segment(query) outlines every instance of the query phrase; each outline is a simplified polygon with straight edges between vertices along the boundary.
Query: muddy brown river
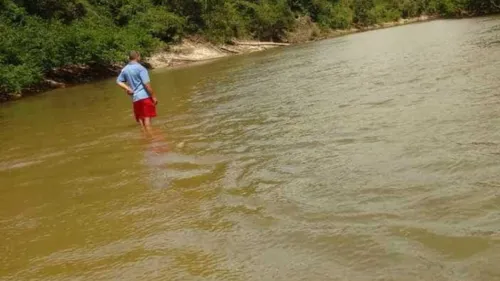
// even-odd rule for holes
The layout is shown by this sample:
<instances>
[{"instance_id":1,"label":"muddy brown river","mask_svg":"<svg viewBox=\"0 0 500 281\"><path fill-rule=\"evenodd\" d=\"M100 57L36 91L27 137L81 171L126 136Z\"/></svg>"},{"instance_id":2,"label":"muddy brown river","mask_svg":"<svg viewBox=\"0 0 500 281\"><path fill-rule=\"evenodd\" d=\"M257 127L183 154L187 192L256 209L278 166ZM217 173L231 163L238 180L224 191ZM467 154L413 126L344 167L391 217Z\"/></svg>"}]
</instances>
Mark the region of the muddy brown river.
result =
<instances>
[{"instance_id":1,"label":"muddy brown river","mask_svg":"<svg viewBox=\"0 0 500 281\"><path fill-rule=\"evenodd\" d=\"M50 92L0 106L0 280L177 280L390 281L500 281L500 17L461 20L444 20L380 30L174 69L152 71L152 78L160 100L155 126L159 135L153 142L143 138L132 117L130 99L110 80Z\"/></svg>"}]
</instances>

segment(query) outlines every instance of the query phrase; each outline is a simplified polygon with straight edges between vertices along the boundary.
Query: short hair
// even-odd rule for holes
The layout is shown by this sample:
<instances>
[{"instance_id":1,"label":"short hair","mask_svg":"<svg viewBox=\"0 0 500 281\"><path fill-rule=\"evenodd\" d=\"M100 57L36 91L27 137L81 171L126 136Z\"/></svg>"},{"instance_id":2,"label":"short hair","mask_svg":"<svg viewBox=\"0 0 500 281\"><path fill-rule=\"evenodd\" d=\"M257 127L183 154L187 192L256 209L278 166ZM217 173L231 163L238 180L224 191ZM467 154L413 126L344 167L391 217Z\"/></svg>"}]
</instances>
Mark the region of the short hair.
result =
<instances>
[{"instance_id":1,"label":"short hair","mask_svg":"<svg viewBox=\"0 0 500 281\"><path fill-rule=\"evenodd\" d=\"M140 57L140 53L137 51L133 51L135 50L131 51L130 50L129 56L129 60L136 60Z\"/></svg>"}]
</instances>

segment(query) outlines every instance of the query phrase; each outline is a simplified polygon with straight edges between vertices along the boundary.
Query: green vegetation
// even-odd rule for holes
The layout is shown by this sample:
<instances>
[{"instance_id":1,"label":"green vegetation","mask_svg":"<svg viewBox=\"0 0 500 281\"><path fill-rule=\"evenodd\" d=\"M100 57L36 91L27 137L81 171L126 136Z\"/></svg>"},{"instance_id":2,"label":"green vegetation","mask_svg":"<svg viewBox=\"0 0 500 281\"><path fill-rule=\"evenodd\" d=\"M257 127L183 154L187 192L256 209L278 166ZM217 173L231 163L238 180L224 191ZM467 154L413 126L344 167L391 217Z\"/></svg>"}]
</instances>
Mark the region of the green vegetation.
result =
<instances>
[{"instance_id":1,"label":"green vegetation","mask_svg":"<svg viewBox=\"0 0 500 281\"><path fill-rule=\"evenodd\" d=\"M297 18L307 16L324 29L343 29L355 26L364 26L427 14L434 14L450 17L485 14L500 11L491 0L36 0L0 0L0 31L2 38L0 45L0 99L10 93L16 93L39 83L49 73L58 68L77 65L109 67L123 61L127 50L136 49L147 55L163 45L177 42L188 35L200 35L212 41L223 42L235 38L250 38L264 40L286 40L287 31L293 31Z\"/></svg>"}]
</instances>

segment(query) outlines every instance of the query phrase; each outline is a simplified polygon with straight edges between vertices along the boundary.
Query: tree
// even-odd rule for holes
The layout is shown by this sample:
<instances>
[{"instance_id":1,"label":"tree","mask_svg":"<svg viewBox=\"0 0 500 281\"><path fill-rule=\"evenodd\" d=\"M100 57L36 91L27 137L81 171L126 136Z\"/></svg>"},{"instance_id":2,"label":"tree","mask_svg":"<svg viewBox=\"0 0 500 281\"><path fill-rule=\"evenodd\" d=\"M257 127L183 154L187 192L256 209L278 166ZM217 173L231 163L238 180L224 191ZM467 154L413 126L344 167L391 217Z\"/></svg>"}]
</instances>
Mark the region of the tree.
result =
<instances>
[{"instance_id":1,"label":"tree","mask_svg":"<svg viewBox=\"0 0 500 281\"><path fill-rule=\"evenodd\" d=\"M67 23L85 16L86 12L85 8L83 4L77 0L68 0L64 1L58 0L39 0L35 1L29 0L13 0L17 5L24 8L29 14L36 15L42 18L47 19L59 19Z\"/></svg>"}]
</instances>

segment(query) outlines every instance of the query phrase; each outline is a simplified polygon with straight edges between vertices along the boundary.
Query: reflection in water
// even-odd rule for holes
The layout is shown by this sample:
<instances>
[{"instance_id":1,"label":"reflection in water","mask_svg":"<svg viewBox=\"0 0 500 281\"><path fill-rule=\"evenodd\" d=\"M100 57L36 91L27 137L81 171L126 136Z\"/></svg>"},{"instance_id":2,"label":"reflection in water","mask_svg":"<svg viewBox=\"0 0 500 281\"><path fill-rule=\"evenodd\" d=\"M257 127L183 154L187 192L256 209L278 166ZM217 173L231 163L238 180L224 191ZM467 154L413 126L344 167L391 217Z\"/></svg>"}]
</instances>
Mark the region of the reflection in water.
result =
<instances>
[{"instance_id":1,"label":"reflection in water","mask_svg":"<svg viewBox=\"0 0 500 281\"><path fill-rule=\"evenodd\" d=\"M143 133L143 146L145 149L145 164L150 170L150 176L151 186L157 188L165 188L169 187L168 170L169 172L169 164L176 161L173 159L179 158L178 152L182 150L185 146L185 142L181 141L174 146L176 151L172 150L171 145L167 142L166 133L161 128L153 126L151 133Z\"/></svg>"},{"instance_id":2,"label":"reflection in water","mask_svg":"<svg viewBox=\"0 0 500 281\"><path fill-rule=\"evenodd\" d=\"M159 188L165 188L169 187L168 176L167 170L168 170L167 162L167 158L171 150L166 140L164 133L158 127L153 127L151 135L144 134L144 147L146 148L145 155L145 163L149 170L149 177L152 187Z\"/></svg>"},{"instance_id":3,"label":"reflection in water","mask_svg":"<svg viewBox=\"0 0 500 281\"><path fill-rule=\"evenodd\" d=\"M1 106L0 125L0 150L0 280L406 280L480 281L500 280L499 189L500 117L499 100L500 49L494 48L500 21L496 17L451 21L437 21L382 30L244 56L238 56L196 66L154 72L152 80L162 102L152 138L145 138L131 122L130 104L110 81L64 89Z\"/></svg>"}]
</instances>

